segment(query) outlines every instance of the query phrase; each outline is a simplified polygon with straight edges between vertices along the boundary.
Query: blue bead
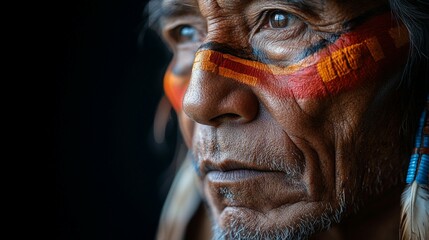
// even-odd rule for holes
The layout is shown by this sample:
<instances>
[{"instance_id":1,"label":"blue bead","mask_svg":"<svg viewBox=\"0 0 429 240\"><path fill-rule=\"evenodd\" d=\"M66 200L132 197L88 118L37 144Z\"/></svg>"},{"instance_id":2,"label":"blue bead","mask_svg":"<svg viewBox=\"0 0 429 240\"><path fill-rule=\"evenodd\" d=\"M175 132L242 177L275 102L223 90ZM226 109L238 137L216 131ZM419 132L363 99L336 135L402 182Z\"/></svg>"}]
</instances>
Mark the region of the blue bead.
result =
<instances>
[{"instance_id":1,"label":"blue bead","mask_svg":"<svg viewBox=\"0 0 429 240\"><path fill-rule=\"evenodd\" d=\"M414 176L407 176L406 181L407 184L409 184L413 182L414 180Z\"/></svg>"},{"instance_id":2,"label":"blue bead","mask_svg":"<svg viewBox=\"0 0 429 240\"><path fill-rule=\"evenodd\" d=\"M423 112L419 121L419 124L415 138L415 147L418 148L422 146L422 139L423 129L425 124L426 118L426 111L423 111ZM424 145L424 142L423 143Z\"/></svg>"},{"instance_id":3,"label":"blue bead","mask_svg":"<svg viewBox=\"0 0 429 240\"><path fill-rule=\"evenodd\" d=\"M415 142L415 146L416 148L420 148L421 146L421 135L418 134L416 137Z\"/></svg>"},{"instance_id":4,"label":"blue bead","mask_svg":"<svg viewBox=\"0 0 429 240\"><path fill-rule=\"evenodd\" d=\"M425 154L423 154L422 157L419 167L418 172L416 178L417 183L422 184L428 184L429 166L429 155Z\"/></svg>"},{"instance_id":5,"label":"blue bead","mask_svg":"<svg viewBox=\"0 0 429 240\"><path fill-rule=\"evenodd\" d=\"M408 170L406 179L406 183L410 183L414 181L416 175L417 165L419 158L419 154L413 154L410 159L410 162Z\"/></svg>"},{"instance_id":6,"label":"blue bead","mask_svg":"<svg viewBox=\"0 0 429 240\"><path fill-rule=\"evenodd\" d=\"M406 179L406 183L412 183L415 179L418 184L428 184L429 168L429 155L423 153L420 159L419 154L413 154L411 157ZM419 124L415 138L415 147L420 148L424 147L425 148L429 147L429 136L423 135L423 131L426 121L426 115L428 114L426 110L423 110L419 122ZM427 99L429 103L429 96L428 94ZM418 163L421 158L420 164ZM417 168L418 165L418 170Z\"/></svg>"},{"instance_id":7,"label":"blue bead","mask_svg":"<svg viewBox=\"0 0 429 240\"><path fill-rule=\"evenodd\" d=\"M429 147L429 136L424 136L423 148L424 147Z\"/></svg>"}]
</instances>

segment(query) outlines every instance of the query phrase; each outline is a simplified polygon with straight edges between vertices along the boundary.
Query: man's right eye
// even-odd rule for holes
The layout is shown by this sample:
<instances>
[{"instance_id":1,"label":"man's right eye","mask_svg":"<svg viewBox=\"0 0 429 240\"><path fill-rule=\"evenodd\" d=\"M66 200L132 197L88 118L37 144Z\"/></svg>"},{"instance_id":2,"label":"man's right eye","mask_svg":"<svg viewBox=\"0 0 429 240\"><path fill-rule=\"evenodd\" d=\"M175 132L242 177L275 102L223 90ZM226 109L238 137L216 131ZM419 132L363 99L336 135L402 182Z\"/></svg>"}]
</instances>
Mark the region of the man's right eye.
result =
<instances>
[{"instance_id":1,"label":"man's right eye","mask_svg":"<svg viewBox=\"0 0 429 240\"><path fill-rule=\"evenodd\" d=\"M193 27L189 25L183 25L176 27L173 31L173 36L172 36L177 43L180 44L191 42L195 42L199 41L199 35L197 30Z\"/></svg>"},{"instance_id":2,"label":"man's right eye","mask_svg":"<svg viewBox=\"0 0 429 240\"><path fill-rule=\"evenodd\" d=\"M283 11L277 11L270 13L268 21L271 28L286 28L289 24L289 18L291 18L290 15Z\"/></svg>"}]
</instances>

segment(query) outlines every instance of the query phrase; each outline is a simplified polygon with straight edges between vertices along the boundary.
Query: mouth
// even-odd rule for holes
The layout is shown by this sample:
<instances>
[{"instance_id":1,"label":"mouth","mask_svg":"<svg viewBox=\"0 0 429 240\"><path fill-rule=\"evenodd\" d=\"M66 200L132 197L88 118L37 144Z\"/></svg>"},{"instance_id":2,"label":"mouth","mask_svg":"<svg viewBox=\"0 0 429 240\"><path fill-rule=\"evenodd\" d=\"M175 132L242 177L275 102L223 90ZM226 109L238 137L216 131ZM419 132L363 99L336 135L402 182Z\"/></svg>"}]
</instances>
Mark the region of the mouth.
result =
<instances>
[{"instance_id":1,"label":"mouth","mask_svg":"<svg viewBox=\"0 0 429 240\"><path fill-rule=\"evenodd\" d=\"M272 172L264 171L260 171L249 169L234 169L236 170L222 171L211 171L207 173L207 177L209 181L216 182L226 182L243 181L243 180L255 178L267 173L274 173Z\"/></svg>"},{"instance_id":2,"label":"mouth","mask_svg":"<svg viewBox=\"0 0 429 240\"><path fill-rule=\"evenodd\" d=\"M295 171L290 171L278 164L277 165L269 166L269 164L260 165L244 161L230 160L225 160L218 162L207 160L203 160L200 166L201 176L206 181L215 184L226 184L230 186L233 184L256 183L257 182L263 181L263 179L277 179L282 181L293 182L299 179L299 173Z\"/></svg>"},{"instance_id":3,"label":"mouth","mask_svg":"<svg viewBox=\"0 0 429 240\"><path fill-rule=\"evenodd\" d=\"M257 177L266 174L270 174L275 173L280 174L284 174L286 173L279 168L269 167L248 163L244 161L230 160L224 160L217 163L208 160L202 161L200 170L203 176L207 177L209 181L238 181Z\"/></svg>"},{"instance_id":4,"label":"mouth","mask_svg":"<svg viewBox=\"0 0 429 240\"><path fill-rule=\"evenodd\" d=\"M216 209L239 209L243 208L250 209L254 209L263 212L273 209L284 204L289 204L299 201L303 196L304 191L300 179L290 175L280 168L270 167L269 164L261 165L242 161L232 160L226 160L218 162L208 160L202 162L203 176L203 180L206 196L210 196L209 201L216 205Z\"/></svg>"}]
</instances>

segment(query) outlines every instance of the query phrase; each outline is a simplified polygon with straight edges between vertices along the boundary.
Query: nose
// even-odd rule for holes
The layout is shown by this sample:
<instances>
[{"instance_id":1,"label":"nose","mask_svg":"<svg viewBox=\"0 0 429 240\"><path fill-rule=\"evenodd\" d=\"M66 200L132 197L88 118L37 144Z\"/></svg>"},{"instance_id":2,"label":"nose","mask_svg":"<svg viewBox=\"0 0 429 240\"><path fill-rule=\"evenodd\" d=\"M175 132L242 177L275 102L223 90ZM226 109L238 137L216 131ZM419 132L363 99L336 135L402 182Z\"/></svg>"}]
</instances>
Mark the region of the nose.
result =
<instances>
[{"instance_id":1,"label":"nose","mask_svg":"<svg viewBox=\"0 0 429 240\"><path fill-rule=\"evenodd\" d=\"M194 66L189 84L183 100L183 110L190 118L199 123L216 127L222 124L229 123L238 123L243 124L253 121L257 116L259 109L259 102L251 87L232 78L230 78L220 75L218 70L208 71L196 66L202 63L195 61ZM219 68L219 66L212 66L212 68Z\"/></svg>"}]
</instances>

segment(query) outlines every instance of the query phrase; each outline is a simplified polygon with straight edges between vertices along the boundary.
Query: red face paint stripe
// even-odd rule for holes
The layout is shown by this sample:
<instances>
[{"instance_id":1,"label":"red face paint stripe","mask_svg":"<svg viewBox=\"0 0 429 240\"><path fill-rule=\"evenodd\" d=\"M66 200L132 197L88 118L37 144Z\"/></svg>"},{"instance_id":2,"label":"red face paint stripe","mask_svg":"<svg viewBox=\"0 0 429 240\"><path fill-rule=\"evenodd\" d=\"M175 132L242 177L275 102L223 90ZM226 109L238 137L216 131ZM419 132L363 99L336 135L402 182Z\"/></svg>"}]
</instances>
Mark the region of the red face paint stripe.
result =
<instances>
[{"instance_id":1,"label":"red face paint stripe","mask_svg":"<svg viewBox=\"0 0 429 240\"><path fill-rule=\"evenodd\" d=\"M391 17L389 12L375 17L348 33L343 34L335 43L304 59L295 64L283 67L242 59L232 55L209 50L202 50L197 53L193 69L206 71L239 81L250 86L259 87L275 92L278 96L301 98L318 98L355 88L365 82L383 77L383 69L394 69L401 66L406 60L409 41L407 31L403 25L392 26L395 22ZM185 77L177 76L169 69L166 73L164 80L164 87L166 94L176 111L181 111L183 98L189 79Z\"/></svg>"},{"instance_id":2,"label":"red face paint stripe","mask_svg":"<svg viewBox=\"0 0 429 240\"><path fill-rule=\"evenodd\" d=\"M286 67L280 67L243 59L231 55L209 50L198 51L196 60L199 64L193 68L198 69L201 65L210 66L202 70L228 77L252 86L259 85L278 90L282 88L282 94L291 95L298 98L313 97L321 97L354 87L369 77L373 78L380 68L386 68L397 62L402 62L406 55L406 41L403 36L408 36L406 31L399 31L400 27L392 27L392 19L389 12L372 19L359 27L354 31L344 34L333 44L313 55L308 57L297 64ZM399 45L403 49L396 49Z\"/></svg>"},{"instance_id":3,"label":"red face paint stripe","mask_svg":"<svg viewBox=\"0 0 429 240\"><path fill-rule=\"evenodd\" d=\"M218 66L212 69L210 70L216 73L217 69L216 68L227 68L239 73L251 75L256 77L265 73L277 75L281 74L285 74L292 73L306 67L311 65L316 61L315 57L311 56L303 60L298 63L285 67L270 65L259 62L243 59L227 54L211 50L201 50L197 52L196 57L195 63L199 63L203 62L205 63L210 62Z\"/></svg>"},{"instance_id":4,"label":"red face paint stripe","mask_svg":"<svg viewBox=\"0 0 429 240\"><path fill-rule=\"evenodd\" d=\"M234 61L224 57L226 55L218 52L214 52L210 57L210 61L214 63L220 63L219 67L233 70L235 72L242 74L248 75L256 78L260 80L262 80L266 77L267 71L268 69L263 70L259 68L242 62Z\"/></svg>"},{"instance_id":5,"label":"red face paint stripe","mask_svg":"<svg viewBox=\"0 0 429 240\"><path fill-rule=\"evenodd\" d=\"M385 41L383 54L387 54L381 59L375 58L371 55L371 51L365 44L357 45L359 57L352 68L349 62L331 61L332 64L338 64L339 66L332 67L334 70L333 78L328 79L323 79L323 74L320 74L320 68L326 71L323 67L326 60L332 60L326 58L318 64L301 70L291 75L276 75L278 81L266 82L261 82L262 86L271 90L282 96L292 96L296 98L318 98L352 89L357 87L370 79L377 79L383 76L384 71L380 70L391 68L394 69L401 66L404 62L408 52L407 48L396 49L392 41ZM351 71L345 72L344 69L339 73L335 71L342 66Z\"/></svg>"}]
</instances>

